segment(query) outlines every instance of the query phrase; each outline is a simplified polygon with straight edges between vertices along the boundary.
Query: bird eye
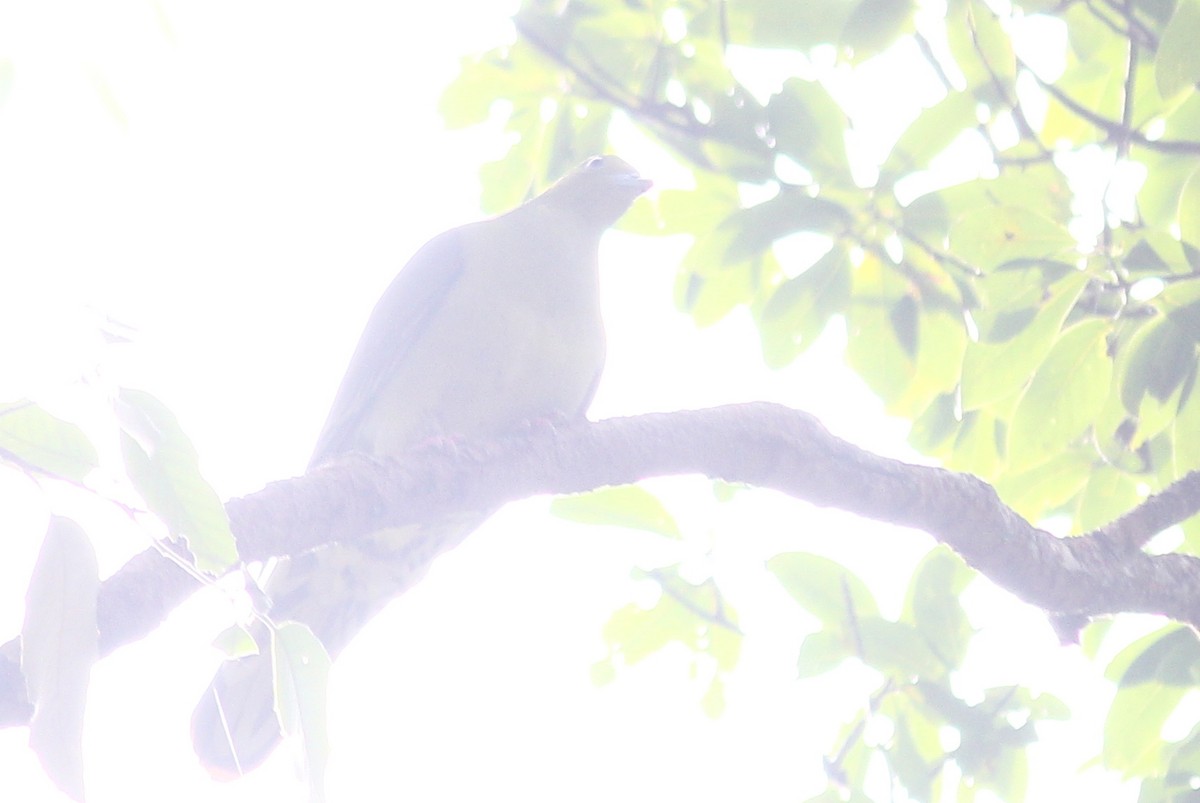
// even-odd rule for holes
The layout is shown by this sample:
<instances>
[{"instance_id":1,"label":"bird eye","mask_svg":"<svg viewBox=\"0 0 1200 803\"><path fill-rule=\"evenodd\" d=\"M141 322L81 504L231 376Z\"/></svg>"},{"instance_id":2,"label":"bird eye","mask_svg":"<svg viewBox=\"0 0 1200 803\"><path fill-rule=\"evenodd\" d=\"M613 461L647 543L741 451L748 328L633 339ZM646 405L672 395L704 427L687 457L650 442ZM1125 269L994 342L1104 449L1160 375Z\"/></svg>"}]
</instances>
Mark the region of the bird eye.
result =
<instances>
[{"instance_id":1,"label":"bird eye","mask_svg":"<svg viewBox=\"0 0 1200 803\"><path fill-rule=\"evenodd\" d=\"M603 166L604 160L604 156L595 156L588 159L585 163L584 167L588 170L592 170L597 169Z\"/></svg>"}]
</instances>

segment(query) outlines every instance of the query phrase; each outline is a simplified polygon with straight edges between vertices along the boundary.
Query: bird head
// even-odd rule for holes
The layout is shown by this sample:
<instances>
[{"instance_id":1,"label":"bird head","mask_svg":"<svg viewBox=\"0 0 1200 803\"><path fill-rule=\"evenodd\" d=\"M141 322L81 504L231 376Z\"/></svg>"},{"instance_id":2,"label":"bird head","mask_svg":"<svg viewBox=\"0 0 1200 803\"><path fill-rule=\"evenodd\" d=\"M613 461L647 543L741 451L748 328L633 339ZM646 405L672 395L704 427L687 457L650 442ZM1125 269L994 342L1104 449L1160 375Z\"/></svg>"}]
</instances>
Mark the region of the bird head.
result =
<instances>
[{"instance_id":1,"label":"bird head","mask_svg":"<svg viewBox=\"0 0 1200 803\"><path fill-rule=\"evenodd\" d=\"M641 177L631 165L616 156L604 155L590 157L547 190L538 200L567 210L601 229L611 226L625 213L634 200L652 186L652 182Z\"/></svg>"}]
</instances>

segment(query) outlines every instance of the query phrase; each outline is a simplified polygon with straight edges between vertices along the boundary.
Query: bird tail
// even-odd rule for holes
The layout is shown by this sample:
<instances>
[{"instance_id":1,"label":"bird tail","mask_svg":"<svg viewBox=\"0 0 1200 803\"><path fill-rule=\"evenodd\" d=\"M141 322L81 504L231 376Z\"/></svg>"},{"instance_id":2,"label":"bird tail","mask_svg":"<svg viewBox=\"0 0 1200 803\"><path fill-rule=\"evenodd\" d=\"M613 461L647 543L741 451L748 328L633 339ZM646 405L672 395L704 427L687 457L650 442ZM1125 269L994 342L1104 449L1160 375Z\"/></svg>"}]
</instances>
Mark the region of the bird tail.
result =
<instances>
[{"instance_id":1,"label":"bird tail","mask_svg":"<svg viewBox=\"0 0 1200 803\"><path fill-rule=\"evenodd\" d=\"M371 619L392 599L419 581L435 556L457 545L482 522L484 516L463 516L451 521L386 529L352 543L335 544L280 562L271 573L264 589L271 600L270 617L274 622L297 621L308 626L334 658ZM274 703L274 672L267 627L259 623L252 629L261 653L229 661L220 668L195 709L192 718L192 744L202 764L215 779L228 780L242 776L266 760L282 738Z\"/></svg>"}]
</instances>

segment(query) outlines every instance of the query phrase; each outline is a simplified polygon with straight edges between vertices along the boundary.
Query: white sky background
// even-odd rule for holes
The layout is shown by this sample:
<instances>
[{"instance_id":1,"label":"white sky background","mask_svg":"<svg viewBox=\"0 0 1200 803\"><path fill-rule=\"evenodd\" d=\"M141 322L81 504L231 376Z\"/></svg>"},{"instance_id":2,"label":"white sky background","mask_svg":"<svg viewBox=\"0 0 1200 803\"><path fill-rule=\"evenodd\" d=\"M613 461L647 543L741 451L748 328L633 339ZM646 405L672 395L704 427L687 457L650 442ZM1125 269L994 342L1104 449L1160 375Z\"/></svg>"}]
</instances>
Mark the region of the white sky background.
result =
<instances>
[{"instance_id":1,"label":"white sky background","mask_svg":"<svg viewBox=\"0 0 1200 803\"><path fill-rule=\"evenodd\" d=\"M378 294L411 253L432 234L479 216L477 168L505 148L498 128L447 134L434 110L460 56L506 40L513 3L427 3L414 6L384 2L0 2L0 56L13 64L12 88L0 113L0 400L30 395L69 415L89 419L118 384L149 389L174 411L198 448L206 475L225 498L301 472L352 347ZM575 526L546 517L543 499L512 505L433 569L426 580L377 619L334 665L329 800L453 801L507 796L524 800L801 800L823 787L820 760L867 687L854 669L840 682L794 682L794 656L807 621L759 568L762 558L787 549L820 551L849 561L896 607L908 566L929 540L760 492L720 506L701 480L656 482L687 531L715 538L718 569L748 632L722 720L704 718L683 651L658 656L596 691L588 669L604 653L600 630L609 613L647 592L628 579L630 566L703 559L704 539L682 548L646 536ZM802 364L779 374L763 370L753 329L743 315L702 333L671 306L673 266L682 244L617 236L605 240L602 265L611 356L592 417L771 398L814 412L836 433L881 453L906 456L902 427L840 365L836 330ZM301 799L303 792L285 748L261 771L235 784L215 784L198 767L188 744L187 717L220 658L207 644L234 614L224 594L214 589L185 604L153 636L102 661L94 670L86 742L90 800L248 801ZM5 528L0 573L0 641L19 631L24 590L50 505L67 504L89 518L105 574L144 546L144 536L104 505L40 491L19 475L0 473ZM1073 651L1059 649L1041 616L983 587L978 621L996 635L974 660L986 686L1041 678L1057 692L1095 693L1094 675ZM27 748L25 729L0 730L0 775L21 801L62 801ZM679 179L651 148L631 135L622 153L662 187ZM1067 778L1096 745L1057 754L1047 772ZM98 331L106 316L131 329L132 344L104 345Z\"/></svg>"}]
</instances>

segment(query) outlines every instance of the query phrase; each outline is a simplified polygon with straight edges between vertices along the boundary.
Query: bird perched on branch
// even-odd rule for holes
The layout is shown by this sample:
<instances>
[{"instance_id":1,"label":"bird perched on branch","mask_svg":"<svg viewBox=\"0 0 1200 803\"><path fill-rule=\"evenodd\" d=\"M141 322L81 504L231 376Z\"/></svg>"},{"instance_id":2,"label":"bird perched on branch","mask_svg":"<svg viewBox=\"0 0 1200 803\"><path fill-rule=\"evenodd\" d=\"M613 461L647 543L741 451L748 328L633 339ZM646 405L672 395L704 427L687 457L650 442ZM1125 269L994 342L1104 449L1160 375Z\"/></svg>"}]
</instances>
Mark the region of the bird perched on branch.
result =
<instances>
[{"instance_id":1,"label":"bird perched on branch","mask_svg":"<svg viewBox=\"0 0 1200 803\"><path fill-rule=\"evenodd\" d=\"M559 417L582 417L593 396L606 355L598 285L598 247L601 236L650 185L629 164L613 156L593 156L540 195L502 216L452 229L432 239L417 252L384 292L366 325L312 456L310 468L351 451L396 458L430 437L488 438L510 433L530 421ZM453 547L482 522L490 511L466 511L450 520L385 530L357 542L336 544L278 562L265 583L271 622L300 621L310 628L333 657L391 599L417 580L432 554ZM216 777L237 777L263 762L282 737L273 704L273 673L267 628L255 627L261 653L224 664L193 714L193 742L203 764Z\"/></svg>"}]
</instances>

